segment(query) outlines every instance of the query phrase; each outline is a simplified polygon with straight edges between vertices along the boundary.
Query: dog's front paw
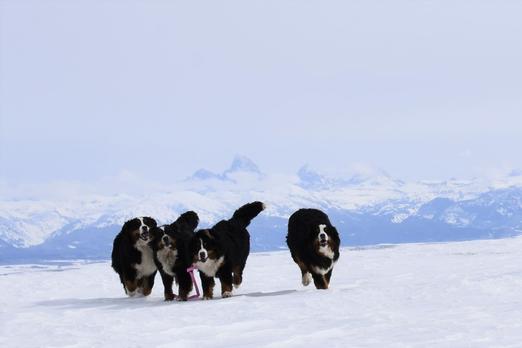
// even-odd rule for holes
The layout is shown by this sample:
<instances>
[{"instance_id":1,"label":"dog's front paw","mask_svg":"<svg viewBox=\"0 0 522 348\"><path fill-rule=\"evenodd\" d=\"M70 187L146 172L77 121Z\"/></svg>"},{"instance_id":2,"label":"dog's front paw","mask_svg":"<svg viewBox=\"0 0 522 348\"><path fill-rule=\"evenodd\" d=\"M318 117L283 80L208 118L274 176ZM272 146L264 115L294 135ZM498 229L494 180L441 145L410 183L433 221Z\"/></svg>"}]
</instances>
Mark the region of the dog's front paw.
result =
<instances>
[{"instance_id":1,"label":"dog's front paw","mask_svg":"<svg viewBox=\"0 0 522 348\"><path fill-rule=\"evenodd\" d=\"M212 300L212 296L203 296L202 299L205 300Z\"/></svg>"},{"instance_id":2,"label":"dog's front paw","mask_svg":"<svg viewBox=\"0 0 522 348\"><path fill-rule=\"evenodd\" d=\"M310 273L307 273L302 276L302 282L303 286L307 286L311 283L312 279L312 277Z\"/></svg>"},{"instance_id":3,"label":"dog's front paw","mask_svg":"<svg viewBox=\"0 0 522 348\"><path fill-rule=\"evenodd\" d=\"M173 294L166 294L164 295L165 301L172 301L177 297Z\"/></svg>"},{"instance_id":4,"label":"dog's front paw","mask_svg":"<svg viewBox=\"0 0 522 348\"><path fill-rule=\"evenodd\" d=\"M222 298L228 298L232 296L232 292L230 291L226 291L222 293Z\"/></svg>"}]
</instances>

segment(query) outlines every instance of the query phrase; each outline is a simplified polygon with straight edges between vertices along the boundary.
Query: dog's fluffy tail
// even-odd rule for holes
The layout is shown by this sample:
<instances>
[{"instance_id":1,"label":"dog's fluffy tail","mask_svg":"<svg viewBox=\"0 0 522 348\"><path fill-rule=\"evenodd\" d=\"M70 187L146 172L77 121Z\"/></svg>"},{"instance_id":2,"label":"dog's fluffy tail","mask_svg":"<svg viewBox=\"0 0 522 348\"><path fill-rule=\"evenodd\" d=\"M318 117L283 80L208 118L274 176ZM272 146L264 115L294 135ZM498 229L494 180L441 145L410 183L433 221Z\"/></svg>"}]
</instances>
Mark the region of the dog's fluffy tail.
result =
<instances>
[{"instance_id":1,"label":"dog's fluffy tail","mask_svg":"<svg viewBox=\"0 0 522 348\"><path fill-rule=\"evenodd\" d=\"M235 221L240 224L245 229L250 223L252 219L256 217L259 213L265 209L265 204L256 200L255 202L249 203L241 207L235 211L231 220Z\"/></svg>"},{"instance_id":2,"label":"dog's fluffy tail","mask_svg":"<svg viewBox=\"0 0 522 348\"><path fill-rule=\"evenodd\" d=\"M188 211L184 213L174 222L174 224L179 225L184 225L192 231L194 231L198 225L199 221L199 218L197 214L193 211Z\"/></svg>"}]
</instances>

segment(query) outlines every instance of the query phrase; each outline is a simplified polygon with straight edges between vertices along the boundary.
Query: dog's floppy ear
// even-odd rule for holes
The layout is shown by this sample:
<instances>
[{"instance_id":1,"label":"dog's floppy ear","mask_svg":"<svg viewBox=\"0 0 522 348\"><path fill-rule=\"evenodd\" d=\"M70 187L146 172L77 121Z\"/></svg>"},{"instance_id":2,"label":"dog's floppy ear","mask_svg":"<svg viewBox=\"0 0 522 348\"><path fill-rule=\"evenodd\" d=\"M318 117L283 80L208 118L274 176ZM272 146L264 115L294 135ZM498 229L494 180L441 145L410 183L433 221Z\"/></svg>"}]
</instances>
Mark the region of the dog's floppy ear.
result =
<instances>
[{"instance_id":1,"label":"dog's floppy ear","mask_svg":"<svg viewBox=\"0 0 522 348\"><path fill-rule=\"evenodd\" d=\"M312 240L316 239L319 232L320 231L319 226L320 225L314 224L310 224L309 227L309 229L307 237Z\"/></svg>"},{"instance_id":2,"label":"dog's floppy ear","mask_svg":"<svg viewBox=\"0 0 522 348\"><path fill-rule=\"evenodd\" d=\"M218 236L211 233L213 232L209 229L205 229L207 230L204 230L204 234L210 239L213 240L217 239Z\"/></svg>"},{"instance_id":3,"label":"dog's floppy ear","mask_svg":"<svg viewBox=\"0 0 522 348\"><path fill-rule=\"evenodd\" d=\"M152 228L153 228L157 227L157 223L155 219L150 217L143 217L143 220L145 224Z\"/></svg>"},{"instance_id":4,"label":"dog's floppy ear","mask_svg":"<svg viewBox=\"0 0 522 348\"><path fill-rule=\"evenodd\" d=\"M125 244L125 248L129 247L133 244L134 244L136 236L132 232L137 230L139 225L140 224L138 219L134 218L129 220L124 223L120 233L121 235L120 239L120 243Z\"/></svg>"},{"instance_id":5,"label":"dog's floppy ear","mask_svg":"<svg viewBox=\"0 0 522 348\"><path fill-rule=\"evenodd\" d=\"M151 241L148 243L151 244L153 243L162 236L164 232L160 227L154 227L150 229Z\"/></svg>"},{"instance_id":6,"label":"dog's floppy ear","mask_svg":"<svg viewBox=\"0 0 522 348\"><path fill-rule=\"evenodd\" d=\"M121 232L126 233L130 231L132 231L138 228L139 223L137 222L139 221L136 217L125 222L122 228Z\"/></svg>"},{"instance_id":7,"label":"dog's floppy ear","mask_svg":"<svg viewBox=\"0 0 522 348\"><path fill-rule=\"evenodd\" d=\"M334 226L329 226L328 229L330 231L329 235L335 242L338 248L340 245L340 238L339 234L337 230Z\"/></svg>"},{"instance_id":8,"label":"dog's floppy ear","mask_svg":"<svg viewBox=\"0 0 522 348\"><path fill-rule=\"evenodd\" d=\"M328 233L331 238L334 242L334 259L336 262L339 258L339 250L341 242L340 243L340 238L339 234L337 230L334 226L329 226L328 228L330 233Z\"/></svg>"}]
</instances>

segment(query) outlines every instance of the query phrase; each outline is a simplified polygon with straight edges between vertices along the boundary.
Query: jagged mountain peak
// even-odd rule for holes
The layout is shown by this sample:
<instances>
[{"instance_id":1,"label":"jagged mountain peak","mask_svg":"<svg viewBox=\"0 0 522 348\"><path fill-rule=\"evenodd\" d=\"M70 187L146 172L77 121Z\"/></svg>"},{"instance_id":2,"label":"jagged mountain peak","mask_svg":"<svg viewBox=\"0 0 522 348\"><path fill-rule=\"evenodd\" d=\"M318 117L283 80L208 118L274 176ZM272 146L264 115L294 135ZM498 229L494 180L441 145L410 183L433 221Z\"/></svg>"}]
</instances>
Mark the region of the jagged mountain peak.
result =
<instances>
[{"instance_id":1,"label":"jagged mountain peak","mask_svg":"<svg viewBox=\"0 0 522 348\"><path fill-rule=\"evenodd\" d=\"M225 174L233 172L251 172L260 174L261 172L258 166L249 158L245 156L240 155L236 155L233 160L230 166L223 174Z\"/></svg>"},{"instance_id":2,"label":"jagged mountain peak","mask_svg":"<svg viewBox=\"0 0 522 348\"><path fill-rule=\"evenodd\" d=\"M204 168L198 170L188 179L197 179L201 180L216 179L221 179L221 175L217 174L206 169L202 169Z\"/></svg>"},{"instance_id":3,"label":"jagged mountain peak","mask_svg":"<svg viewBox=\"0 0 522 348\"><path fill-rule=\"evenodd\" d=\"M300 186L307 188L313 188L328 185L328 178L327 178L311 168L307 163L298 170L297 174L299 178L300 182Z\"/></svg>"},{"instance_id":4,"label":"jagged mountain peak","mask_svg":"<svg viewBox=\"0 0 522 348\"><path fill-rule=\"evenodd\" d=\"M261 174L259 167L249 158L245 156L236 155L233 159L229 168L224 171L220 174L215 173L206 169L202 168L196 171L188 180L194 179L199 180L207 180L214 179L219 180L226 181L230 180L229 175L235 173L244 172L257 174Z\"/></svg>"}]
</instances>

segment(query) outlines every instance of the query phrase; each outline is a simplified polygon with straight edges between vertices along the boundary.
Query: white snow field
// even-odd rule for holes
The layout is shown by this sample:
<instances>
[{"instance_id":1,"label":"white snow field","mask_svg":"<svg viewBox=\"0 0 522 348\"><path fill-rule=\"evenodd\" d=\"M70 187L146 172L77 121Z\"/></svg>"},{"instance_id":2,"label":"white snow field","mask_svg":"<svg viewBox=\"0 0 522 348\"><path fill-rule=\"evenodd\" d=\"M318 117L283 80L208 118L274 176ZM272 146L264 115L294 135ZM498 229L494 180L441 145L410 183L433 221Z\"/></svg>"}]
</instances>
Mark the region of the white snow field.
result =
<instances>
[{"instance_id":1,"label":"white snow field","mask_svg":"<svg viewBox=\"0 0 522 348\"><path fill-rule=\"evenodd\" d=\"M17 265L0 267L0 347L373 347L522 347L522 238L500 240L437 244L415 244L366 248L345 248L334 271L330 290L322 291L302 287L298 268L291 260L288 251L252 254L248 262L243 285L232 298L207 301L163 302L162 285L159 276L152 294L149 298L126 298L116 275L107 262L90 264L79 262L68 265Z\"/></svg>"}]
</instances>

